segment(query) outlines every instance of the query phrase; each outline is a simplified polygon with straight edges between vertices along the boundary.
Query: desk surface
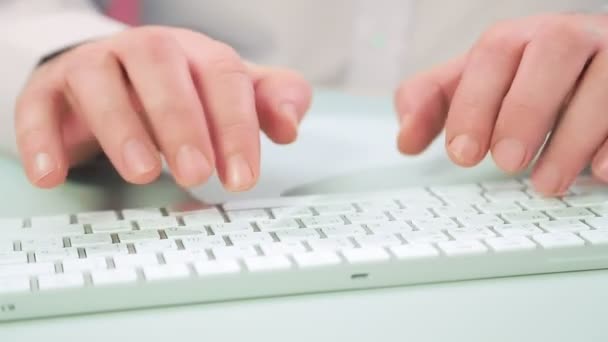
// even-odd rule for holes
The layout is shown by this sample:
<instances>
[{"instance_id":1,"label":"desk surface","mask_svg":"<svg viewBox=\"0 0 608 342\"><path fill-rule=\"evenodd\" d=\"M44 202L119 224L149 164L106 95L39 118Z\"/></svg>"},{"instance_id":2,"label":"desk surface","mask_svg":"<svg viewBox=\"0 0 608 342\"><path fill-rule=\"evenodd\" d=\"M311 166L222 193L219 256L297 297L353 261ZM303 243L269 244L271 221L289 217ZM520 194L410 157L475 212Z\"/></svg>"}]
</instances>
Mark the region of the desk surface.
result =
<instances>
[{"instance_id":1,"label":"desk surface","mask_svg":"<svg viewBox=\"0 0 608 342\"><path fill-rule=\"evenodd\" d=\"M178 337L180 341L230 340L299 341L365 341L374 340L459 341L604 341L608 339L608 332L603 323L608 311L608 306L601 305L608 299L608 270L472 281L406 287L285 297L177 307L19 322L0 325L0 341L47 341L106 341L110 340L165 341ZM167 175L151 186L132 186L124 183L108 169L82 170L63 186L51 191L36 190L27 183L18 164L10 160L0 160L0 184L5 200L0 209L0 216L35 215L121 207L159 206L180 201L192 201L192 196L176 187ZM390 102L379 99L353 99L343 95L320 93L315 102L312 111L350 108L354 112L371 110L392 116ZM473 179L479 177L494 178L499 175L486 163L479 168L465 171L452 169L436 174L437 181ZM359 174L345 181L319 185L314 189L346 187L358 177L378 177L374 175ZM395 174L398 170L384 170L384 175Z\"/></svg>"}]
</instances>

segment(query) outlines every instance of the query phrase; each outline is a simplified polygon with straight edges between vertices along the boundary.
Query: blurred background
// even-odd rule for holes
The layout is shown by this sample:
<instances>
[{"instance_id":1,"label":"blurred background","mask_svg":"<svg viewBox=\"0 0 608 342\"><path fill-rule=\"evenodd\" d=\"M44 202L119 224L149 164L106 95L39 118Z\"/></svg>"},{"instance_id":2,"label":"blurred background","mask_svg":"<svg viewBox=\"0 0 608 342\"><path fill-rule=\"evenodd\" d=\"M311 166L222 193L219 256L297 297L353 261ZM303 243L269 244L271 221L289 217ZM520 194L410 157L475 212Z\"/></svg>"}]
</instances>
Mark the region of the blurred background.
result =
<instances>
[{"instance_id":1,"label":"blurred background","mask_svg":"<svg viewBox=\"0 0 608 342\"><path fill-rule=\"evenodd\" d=\"M386 95L393 92L400 79L464 52L479 36L482 31L498 20L546 12L583 11L602 11L608 0L512 0L508 1L464 0L453 1L437 0L255 0L248 1L185 0L141 0L142 22L183 26L203 32L235 47L244 58L260 63L288 66L302 72L315 86L343 90L354 93Z\"/></svg>"}]
</instances>

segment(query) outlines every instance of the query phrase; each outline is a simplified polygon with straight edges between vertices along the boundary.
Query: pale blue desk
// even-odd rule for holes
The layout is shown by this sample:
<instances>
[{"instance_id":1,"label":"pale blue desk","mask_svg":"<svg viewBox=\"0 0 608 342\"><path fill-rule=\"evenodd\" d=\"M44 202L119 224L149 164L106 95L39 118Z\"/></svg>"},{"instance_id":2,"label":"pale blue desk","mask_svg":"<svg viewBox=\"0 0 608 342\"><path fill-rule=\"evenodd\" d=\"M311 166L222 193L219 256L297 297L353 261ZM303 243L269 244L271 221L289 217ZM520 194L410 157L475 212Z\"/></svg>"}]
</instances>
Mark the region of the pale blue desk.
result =
<instances>
[{"instance_id":1,"label":"pale blue desk","mask_svg":"<svg viewBox=\"0 0 608 342\"><path fill-rule=\"evenodd\" d=\"M608 314L608 270L563 274L499 279L328 294L322 294L176 307L21 322L0 325L0 341L232 341L468 341L608 341L608 330L603 323ZM104 172L83 176L88 182L72 181L57 190L49 191L35 190L26 183L17 164L7 160L0 160L0 186L3 198L0 216L33 215L128 206L155 206L189 199L189 195L176 188L167 176L152 186L142 187L128 186ZM390 101L354 99L334 94L320 94L313 110L347 106L355 112L369 110L371 106L376 112L391 115ZM478 169L463 171L448 169L440 174L440 181L497 176L489 165ZM349 179L317 185L317 189L347 187ZM384 176L395 177L399 170L384 170Z\"/></svg>"}]
</instances>

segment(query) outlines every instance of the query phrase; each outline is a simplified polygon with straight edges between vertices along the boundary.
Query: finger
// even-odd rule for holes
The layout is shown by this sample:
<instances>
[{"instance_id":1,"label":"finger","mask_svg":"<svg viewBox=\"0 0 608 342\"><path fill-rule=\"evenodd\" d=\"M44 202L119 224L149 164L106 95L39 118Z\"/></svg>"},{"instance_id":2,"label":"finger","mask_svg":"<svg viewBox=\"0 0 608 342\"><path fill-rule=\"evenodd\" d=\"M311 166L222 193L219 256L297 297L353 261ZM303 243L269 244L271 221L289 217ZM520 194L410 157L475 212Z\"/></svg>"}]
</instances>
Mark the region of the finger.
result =
<instances>
[{"instance_id":1,"label":"finger","mask_svg":"<svg viewBox=\"0 0 608 342\"><path fill-rule=\"evenodd\" d=\"M473 166L483 159L488 150L496 117L501 105L503 98L507 92L517 69L525 44L523 37L513 28L513 23L506 22L497 25L485 33L474 47L471 52L449 110L446 122L446 143L449 156L456 163L462 166Z\"/></svg>"},{"instance_id":2,"label":"finger","mask_svg":"<svg viewBox=\"0 0 608 342\"><path fill-rule=\"evenodd\" d=\"M94 49L84 52L78 64L68 71L66 79L66 92L74 108L83 118L99 142L102 148L117 170L125 180L138 184L148 183L157 178L160 172L161 165L158 153L142 122L133 108L129 99L127 86L123 76L121 67L116 57L105 50Z\"/></svg>"},{"instance_id":3,"label":"finger","mask_svg":"<svg viewBox=\"0 0 608 342\"><path fill-rule=\"evenodd\" d=\"M197 34L190 43L183 46L187 49L198 90L206 109L206 115L212 134L212 140L214 148L219 176L226 188L231 191L242 191L251 188L255 183L259 174L260 153L259 126L255 105L253 84L245 66L236 52L224 44L207 39L203 36Z\"/></svg>"},{"instance_id":4,"label":"finger","mask_svg":"<svg viewBox=\"0 0 608 342\"><path fill-rule=\"evenodd\" d=\"M117 52L145 112L149 126L157 143L178 183L186 187L195 186L207 180L214 170L214 155L201 103L192 79L187 60L178 42L168 33L158 30L140 30L136 39L130 39L135 36L124 35Z\"/></svg>"},{"instance_id":5,"label":"finger","mask_svg":"<svg viewBox=\"0 0 608 342\"><path fill-rule=\"evenodd\" d=\"M445 118L455 89L459 81L466 57L464 55L430 71L423 73L403 82L397 90L395 96L395 105L400 123L400 129L398 137L398 147L401 152L407 154L420 154L442 130L445 122Z\"/></svg>"},{"instance_id":6,"label":"finger","mask_svg":"<svg viewBox=\"0 0 608 342\"><path fill-rule=\"evenodd\" d=\"M312 94L311 88L307 81L300 75L287 69L271 68L248 64L248 69L254 84L256 108L261 128L271 140L280 144L292 143L297 137L298 126L310 105Z\"/></svg>"},{"instance_id":7,"label":"finger","mask_svg":"<svg viewBox=\"0 0 608 342\"><path fill-rule=\"evenodd\" d=\"M555 195L563 193L586 166L608 135L608 118L605 114L605 109L608 105L608 98L605 96L608 82L608 52L604 50L596 55L586 71L566 110L553 133L550 141L541 156L532 175L532 179L536 188L541 192L547 195ZM607 166L604 162L604 156L601 151L593 164L593 171L602 179L608 179Z\"/></svg>"},{"instance_id":8,"label":"finger","mask_svg":"<svg viewBox=\"0 0 608 342\"><path fill-rule=\"evenodd\" d=\"M597 45L584 31L580 30L569 21L562 20L553 24L549 23L543 27L526 47L518 71L510 89L504 100L494 129L492 153L496 164L505 171L513 173L518 172L525 168L535 156L555 122L560 111L577 81L589 58L597 50ZM582 160L577 159L564 170L566 176L579 167ZM548 183L555 181L548 178L541 187L546 190L558 185ZM572 134L570 118L566 118L568 123L563 129ZM590 113L576 113L576 117L584 116ZM563 144L559 140L552 143Z\"/></svg>"},{"instance_id":9,"label":"finger","mask_svg":"<svg viewBox=\"0 0 608 342\"><path fill-rule=\"evenodd\" d=\"M17 101L15 123L15 128L18 150L28 178L31 183L42 188L51 188L64 182L66 177L69 165L62 141L60 128L61 112L65 106L65 101L58 89L48 88L41 84L35 83L26 87Z\"/></svg>"}]
</instances>

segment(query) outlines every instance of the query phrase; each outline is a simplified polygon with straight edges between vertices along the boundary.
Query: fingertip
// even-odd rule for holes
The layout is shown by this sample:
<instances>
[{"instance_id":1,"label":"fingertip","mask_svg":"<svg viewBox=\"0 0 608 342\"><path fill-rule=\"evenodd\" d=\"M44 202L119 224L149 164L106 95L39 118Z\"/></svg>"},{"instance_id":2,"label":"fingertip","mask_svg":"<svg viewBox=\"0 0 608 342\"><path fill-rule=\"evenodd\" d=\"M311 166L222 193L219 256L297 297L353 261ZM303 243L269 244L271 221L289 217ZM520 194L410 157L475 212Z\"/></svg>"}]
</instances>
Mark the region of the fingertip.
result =
<instances>
[{"instance_id":1,"label":"fingertip","mask_svg":"<svg viewBox=\"0 0 608 342\"><path fill-rule=\"evenodd\" d=\"M430 142L429 139L423 129L417 129L415 122L415 118L411 115L404 115L401 120L400 129L398 134L397 143L398 150L405 155L417 155L423 152L428 146Z\"/></svg>"},{"instance_id":2,"label":"fingertip","mask_svg":"<svg viewBox=\"0 0 608 342\"><path fill-rule=\"evenodd\" d=\"M67 175L67 169L62 159L62 158L54 156L47 152L36 152L26 164L26 173L31 184L37 187L47 189L53 188L65 182Z\"/></svg>"}]
</instances>

